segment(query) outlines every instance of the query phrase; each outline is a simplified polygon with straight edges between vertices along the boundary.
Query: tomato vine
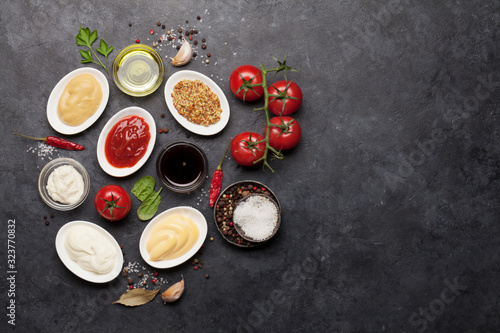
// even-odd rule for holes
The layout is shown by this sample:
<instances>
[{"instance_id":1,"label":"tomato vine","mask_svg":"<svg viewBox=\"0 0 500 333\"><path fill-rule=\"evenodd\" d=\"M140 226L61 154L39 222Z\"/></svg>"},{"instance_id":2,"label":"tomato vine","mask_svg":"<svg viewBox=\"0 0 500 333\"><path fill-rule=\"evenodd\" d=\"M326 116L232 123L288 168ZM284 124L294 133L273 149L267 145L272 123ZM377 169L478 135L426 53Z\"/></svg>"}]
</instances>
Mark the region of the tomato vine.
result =
<instances>
[{"instance_id":1,"label":"tomato vine","mask_svg":"<svg viewBox=\"0 0 500 333\"><path fill-rule=\"evenodd\" d=\"M286 72L288 71L297 72L298 70L294 68L287 65L286 60L286 53L282 62L273 56L273 59L278 63L277 67L268 69L262 64L260 65L260 69L262 73L262 83L253 85L254 86L262 86L264 91L264 107L255 109L256 110L264 110L266 117L266 123L267 125L265 131L264 139L255 143L264 142L265 144L265 148L263 156L253 163L256 164L263 162L263 168L267 167L271 172L274 172L273 168L269 165L268 158L269 152L270 150L274 159L282 160L285 156L281 151L274 148L270 145L270 139L269 141L271 127L280 127L280 125L272 124L270 120L269 101L270 96L268 91L267 80L267 74L271 72L275 72L275 74L282 72L286 81Z\"/></svg>"}]
</instances>

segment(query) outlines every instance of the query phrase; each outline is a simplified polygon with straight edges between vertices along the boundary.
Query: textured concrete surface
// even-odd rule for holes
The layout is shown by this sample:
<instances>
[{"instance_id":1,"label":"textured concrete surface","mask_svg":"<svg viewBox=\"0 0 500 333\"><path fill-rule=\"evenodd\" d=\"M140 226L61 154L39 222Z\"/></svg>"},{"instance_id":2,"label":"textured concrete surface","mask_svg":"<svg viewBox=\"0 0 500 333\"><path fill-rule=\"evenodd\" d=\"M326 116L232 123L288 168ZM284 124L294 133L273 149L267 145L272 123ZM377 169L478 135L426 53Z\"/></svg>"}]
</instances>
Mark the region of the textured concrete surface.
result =
<instances>
[{"instance_id":1,"label":"textured concrete surface","mask_svg":"<svg viewBox=\"0 0 500 333\"><path fill-rule=\"evenodd\" d=\"M2 78L0 85L0 117L2 144L0 283L1 332L114 332L118 331L237 332L495 332L500 328L498 313L499 291L499 166L500 16L500 1L440 1L422 2L401 0L371 1L128 1L3 1L0 5L0 22ZM262 131L266 116L251 109L262 104L244 104L232 97L227 82L232 70L242 64L274 66L271 55L281 58L286 52L288 63L302 71L288 75L302 87L305 101L296 116L303 129L302 141L283 161L272 161L275 173L239 167L230 159L225 162L224 187L237 180L252 179L266 183L277 195L283 207L283 226L273 240L264 247L246 252L225 242L217 232L207 199L200 190L187 196L164 191L160 211L179 205L193 205L205 215L213 242L208 241L201 255L205 267L195 272L190 262L173 269L158 271L162 290L184 276L187 290L178 303L164 306L159 297L147 305L130 309L113 303L127 288L126 279L120 276L110 284L96 285L77 278L60 262L53 243L60 227L72 220L90 220L106 228L125 249L125 264L137 264L148 275L153 270L142 261L137 244L145 224L134 216L139 203L134 199L132 212L122 223L114 225L100 219L93 206L93 197L99 188L112 182L130 190L137 178L155 174L154 161L161 146L183 138L199 144L208 155L212 173L230 137L247 130ZM196 70L215 79L225 93L232 109L229 124L220 134L208 138L188 133L169 114L161 89L146 98L132 98L118 90L109 76L110 99L103 115L90 129L68 138L87 146L85 152L54 151L52 156L40 156L37 144L10 134L15 131L38 136L57 135L46 119L46 103L52 88L66 73L82 66L75 38L80 25L98 30L99 36L115 47L110 60L137 38L149 45L158 38L157 20L165 24L167 29L194 27L207 39L207 50L197 49L200 56L184 68L173 68L165 57L167 76L181 69ZM133 104L151 111L158 126L168 125L170 133L159 135L151 158L138 172L121 180L106 175L97 164L95 148L102 126L118 111ZM51 157L72 157L85 165L91 175L91 195L81 207L69 212L55 212L43 203L37 191L38 174ZM15 281L8 279L8 221L15 220ZM175 49L164 44L158 48L163 57L175 56ZM9 324L9 303L15 300L15 326ZM210 64L204 64L206 52L211 52ZM43 215L49 215L50 225L45 226ZM206 181L202 191L210 190Z\"/></svg>"}]
</instances>

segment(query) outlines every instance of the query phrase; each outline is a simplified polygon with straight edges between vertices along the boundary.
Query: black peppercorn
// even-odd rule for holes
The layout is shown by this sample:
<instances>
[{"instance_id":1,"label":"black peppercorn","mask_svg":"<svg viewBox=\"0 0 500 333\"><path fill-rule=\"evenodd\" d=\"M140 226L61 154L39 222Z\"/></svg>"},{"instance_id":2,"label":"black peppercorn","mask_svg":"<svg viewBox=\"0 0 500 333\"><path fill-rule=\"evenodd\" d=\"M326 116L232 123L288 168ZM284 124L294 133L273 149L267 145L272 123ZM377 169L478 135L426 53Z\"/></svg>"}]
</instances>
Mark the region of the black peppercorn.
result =
<instances>
[{"instance_id":1,"label":"black peppercorn","mask_svg":"<svg viewBox=\"0 0 500 333\"><path fill-rule=\"evenodd\" d=\"M199 16L197 16L197 19L200 20L202 18Z\"/></svg>"},{"instance_id":2,"label":"black peppercorn","mask_svg":"<svg viewBox=\"0 0 500 333\"><path fill-rule=\"evenodd\" d=\"M203 43L201 47L203 48L201 49L206 49L206 45L204 44Z\"/></svg>"}]
</instances>

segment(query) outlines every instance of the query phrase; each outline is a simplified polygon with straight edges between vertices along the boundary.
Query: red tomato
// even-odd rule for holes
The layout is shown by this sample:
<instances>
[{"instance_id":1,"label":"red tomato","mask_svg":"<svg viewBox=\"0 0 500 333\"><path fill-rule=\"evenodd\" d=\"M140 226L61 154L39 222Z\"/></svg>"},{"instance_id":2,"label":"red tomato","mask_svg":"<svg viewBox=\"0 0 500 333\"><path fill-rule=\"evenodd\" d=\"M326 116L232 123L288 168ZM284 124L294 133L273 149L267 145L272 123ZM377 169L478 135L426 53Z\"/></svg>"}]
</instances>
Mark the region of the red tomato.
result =
<instances>
[{"instance_id":1,"label":"red tomato","mask_svg":"<svg viewBox=\"0 0 500 333\"><path fill-rule=\"evenodd\" d=\"M302 92L300 88L296 83L292 81L282 80L275 83L268 87L269 98L268 101L268 108L273 114L278 115L289 115L297 111L302 103Z\"/></svg>"},{"instance_id":2,"label":"red tomato","mask_svg":"<svg viewBox=\"0 0 500 333\"><path fill-rule=\"evenodd\" d=\"M264 95L264 90L262 86L251 86L257 84L262 84L262 74L259 68L251 65L242 65L235 69L232 73L229 80L230 88L233 94L238 98L244 101L254 101L258 99Z\"/></svg>"},{"instance_id":3,"label":"red tomato","mask_svg":"<svg viewBox=\"0 0 500 333\"><path fill-rule=\"evenodd\" d=\"M279 125L278 127L274 126L270 127L269 141L269 145L274 148L278 150L287 150L292 148L296 146L300 140L301 134L301 128L299 124L296 120L291 117L287 116L282 117L278 116L270 119L270 123L274 125ZM267 125L266 128L267 131Z\"/></svg>"},{"instance_id":4,"label":"red tomato","mask_svg":"<svg viewBox=\"0 0 500 333\"><path fill-rule=\"evenodd\" d=\"M260 159L264 154L266 146L263 136L257 133L249 132L244 132L239 134L232 140L231 145L231 153L234 160L239 164L243 166L249 166L257 164L261 162L255 163L254 162ZM255 144L259 141L263 141L262 142Z\"/></svg>"},{"instance_id":5,"label":"red tomato","mask_svg":"<svg viewBox=\"0 0 500 333\"><path fill-rule=\"evenodd\" d=\"M94 200L95 207L98 213L103 217L108 220L113 221L117 221L123 219L129 212L131 208L131 200L129 194L121 187L117 185L108 185L101 188L97 193Z\"/></svg>"}]
</instances>

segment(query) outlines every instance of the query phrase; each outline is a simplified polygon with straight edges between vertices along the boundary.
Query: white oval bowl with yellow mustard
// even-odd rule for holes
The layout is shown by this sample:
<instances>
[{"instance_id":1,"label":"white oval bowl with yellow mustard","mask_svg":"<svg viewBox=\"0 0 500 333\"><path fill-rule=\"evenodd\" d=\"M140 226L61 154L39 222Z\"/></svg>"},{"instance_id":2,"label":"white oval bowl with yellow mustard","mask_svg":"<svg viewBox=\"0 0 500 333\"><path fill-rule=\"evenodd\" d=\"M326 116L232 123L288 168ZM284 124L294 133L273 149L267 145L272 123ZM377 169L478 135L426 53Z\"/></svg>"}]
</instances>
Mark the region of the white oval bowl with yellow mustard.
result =
<instances>
[{"instance_id":1,"label":"white oval bowl with yellow mustard","mask_svg":"<svg viewBox=\"0 0 500 333\"><path fill-rule=\"evenodd\" d=\"M151 266L159 269L175 267L183 263L196 254L203 244L207 235L207 223L205 218L201 212L194 208L187 206L179 206L167 210L159 214L147 224L140 238L139 246L141 255L146 262Z\"/></svg>"}]
</instances>

